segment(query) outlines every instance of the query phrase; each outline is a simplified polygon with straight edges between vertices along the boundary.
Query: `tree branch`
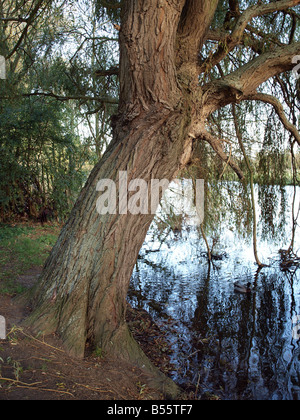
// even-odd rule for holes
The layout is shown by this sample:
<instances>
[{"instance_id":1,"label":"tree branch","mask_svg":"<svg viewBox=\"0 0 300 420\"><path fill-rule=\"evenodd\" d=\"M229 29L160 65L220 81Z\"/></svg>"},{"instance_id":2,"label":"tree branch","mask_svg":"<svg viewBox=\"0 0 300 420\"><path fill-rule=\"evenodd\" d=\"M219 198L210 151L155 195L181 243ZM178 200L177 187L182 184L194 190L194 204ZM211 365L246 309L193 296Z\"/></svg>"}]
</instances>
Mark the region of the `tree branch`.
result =
<instances>
[{"instance_id":1,"label":"tree branch","mask_svg":"<svg viewBox=\"0 0 300 420\"><path fill-rule=\"evenodd\" d=\"M279 100L275 97L271 95L267 94L260 93L257 93L249 95L244 99L246 100L250 100L261 101L268 104L272 105L285 128L292 134L299 145L300 145L300 134L296 126L293 124L288 120L283 107Z\"/></svg>"},{"instance_id":2,"label":"tree branch","mask_svg":"<svg viewBox=\"0 0 300 420\"><path fill-rule=\"evenodd\" d=\"M298 42L293 44L276 47L273 51L263 54L231 74L225 77L226 82L234 81L235 87L240 90L246 95L255 91L260 85L276 75L293 69L295 65L292 61L293 57L299 53L300 47L300 42Z\"/></svg>"},{"instance_id":3,"label":"tree branch","mask_svg":"<svg viewBox=\"0 0 300 420\"><path fill-rule=\"evenodd\" d=\"M120 69L118 67L114 67L106 70L100 70L100 69L95 71L95 76L98 77L103 77L112 76L114 75L119 76Z\"/></svg>"},{"instance_id":4,"label":"tree branch","mask_svg":"<svg viewBox=\"0 0 300 420\"><path fill-rule=\"evenodd\" d=\"M208 30L213 19L219 0L190 0L186 2L182 11L181 19L178 28L178 36L177 59L178 68L188 69L189 72L192 65L197 69L199 51L202 47Z\"/></svg>"},{"instance_id":5,"label":"tree branch","mask_svg":"<svg viewBox=\"0 0 300 420\"><path fill-rule=\"evenodd\" d=\"M118 99L107 97L99 97L95 96L95 97L83 95L66 96L58 95L52 92L34 92L30 93L25 93L19 96L24 97L33 97L37 96L54 98L55 99L62 102L66 102L68 101L75 100L83 102L93 101L110 104L113 105L118 105L119 103ZM0 99L10 99L10 97L2 96L1 95Z\"/></svg>"},{"instance_id":6,"label":"tree branch","mask_svg":"<svg viewBox=\"0 0 300 420\"><path fill-rule=\"evenodd\" d=\"M232 33L227 35L222 41L219 45L218 49L213 55L209 57L202 63L200 68L200 72L209 71L217 64L225 58L235 47L241 43L247 26L254 18L258 17L275 12L282 11L300 4L300 0L282 0L278 1L274 1L270 3L266 4L259 3L249 8L242 14L238 20Z\"/></svg>"},{"instance_id":7,"label":"tree branch","mask_svg":"<svg viewBox=\"0 0 300 420\"><path fill-rule=\"evenodd\" d=\"M15 46L11 52L10 52L6 58L7 60L11 58L13 56L20 46L24 39L26 37L30 26L33 22L36 17L37 14L45 1L46 0L38 0L37 4L36 5L33 9L29 16L26 20L26 25Z\"/></svg>"},{"instance_id":8,"label":"tree branch","mask_svg":"<svg viewBox=\"0 0 300 420\"><path fill-rule=\"evenodd\" d=\"M23 18L19 17L20 18L0 18L0 21L3 22L8 22L23 23L27 23L28 19Z\"/></svg>"},{"instance_id":9,"label":"tree branch","mask_svg":"<svg viewBox=\"0 0 300 420\"><path fill-rule=\"evenodd\" d=\"M226 140L219 139L211 134L207 130L203 130L198 136L201 140L207 141L222 160L231 167L240 179L243 180L245 176L241 169L239 167L237 163L233 160L231 156L229 156L225 153L223 149L222 144Z\"/></svg>"},{"instance_id":10,"label":"tree branch","mask_svg":"<svg viewBox=\"0 0 300 420\"><path fill-rule=\"evenodd\" d=\"M289 45L280 46L269 52L263 54L222 79L218 79L217 81L211 82L204 86L203 93L205 111L208 115L217 109L225 106L231 103L237 103L246 98L250 95L255 93L258 87L269 79L281 73L292 70L295 66L292 61L293 57L299 53L300 47L300 42Z\"/></svg>"},{"instance_id":11,"label":"tree branch","mask_svg":"<svg viewBox=\"0 0 300 420\"><path fill-rule=\"evenodd\" d=\"M107 1L103 0L101 0L102 6L108 9L117 10L115 9L120 9L121 7L121 3L115 2L116 3L111 3Z\"/></svg>"}]
</instances>

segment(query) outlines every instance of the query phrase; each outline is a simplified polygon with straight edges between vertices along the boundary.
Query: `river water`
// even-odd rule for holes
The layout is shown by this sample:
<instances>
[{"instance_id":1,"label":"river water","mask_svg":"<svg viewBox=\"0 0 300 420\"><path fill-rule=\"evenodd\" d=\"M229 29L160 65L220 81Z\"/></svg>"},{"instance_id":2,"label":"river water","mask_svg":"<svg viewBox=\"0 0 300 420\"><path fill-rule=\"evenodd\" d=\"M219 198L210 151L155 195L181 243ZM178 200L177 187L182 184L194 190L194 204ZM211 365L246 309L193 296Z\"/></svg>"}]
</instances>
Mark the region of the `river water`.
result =
<instances>
[{"instance_id":1,"label":"river water","mask_svg":"<svg viewBox=\"0 0 300 420\"><path fill-rule=\"evenodd\" d=\"M253 400L300 400L300 272L295 265L286 270L281 268L279 249L288 249L291 237L293 188L257 187L256 192L258 219L258 247L261 260L269 266L258 271L253 255L251 235L241 234L241 230L232 226L233 215L231 210L222 210L222 226L218 226L218 236L214 252L223 258L208 263L205 244L196 226L177 226L167 230L160 229L160 241L156 235L157 223L152 226L142 249L133 275L128 300L135 307L146 309L165 332L172 349L172 362L175 367L171 377L178 383L195 393L195 398L209 398ZM248 295L235 294L234 287L236 281L252 284L252 293ZM299 229L295 236L295 254L300 248ZM275 194L277 206L270 211L270 199ZM295 204L299 205L300 189L298 189Z\"/></svg>"}]
</instances>

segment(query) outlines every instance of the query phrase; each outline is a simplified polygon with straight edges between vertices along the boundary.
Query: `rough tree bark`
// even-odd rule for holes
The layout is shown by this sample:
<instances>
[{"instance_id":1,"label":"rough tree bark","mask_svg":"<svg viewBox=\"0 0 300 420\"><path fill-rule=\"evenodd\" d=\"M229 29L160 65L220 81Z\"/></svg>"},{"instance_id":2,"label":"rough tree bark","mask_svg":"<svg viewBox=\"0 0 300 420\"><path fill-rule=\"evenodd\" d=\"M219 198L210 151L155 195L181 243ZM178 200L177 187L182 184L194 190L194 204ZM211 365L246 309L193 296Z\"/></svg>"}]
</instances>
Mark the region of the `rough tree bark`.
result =
<instances>
[{"instance_id":1,"label":"rough tree bark","mask_svg":"<svg viewBox=\"0 0 300 420\"><path fill-rule=\"evenodd\" d=\"M154 215L108 215L100 217L96 210L96 204L99 194L96 190L97 183L102 179L118 180L119 171L127 171L129 183L132 179L142 179L148 182L152 179L173 179L190 157L193 139L188 136L191 120L191 101L187 94L183 95L178 85L175 64L175 44L183 1L164 2L152 0L127 2L124 8L120 38L121 57L120 62L120 100L119 113L114 122L114 138L103 158L94 169L75 206L45 267L39 283L32 294L33 312L28 321L36 331L47 333L57 332L61 336L68 351L76 356L83 357L87 342L99 346L108 354L128 359L151 371L152 367L130 334L125 322L126 300L130 279L137 257ZM162 387L168 387L170 394L174 393L171 383L165 382Z\"/></svg>"},{"instance_id":2,"label":"rough tree bark","mask_svg":"<svg viewBox=\"0 0 300 420\"><path fill-rule=\"evenodd\" d=\"M130 0L124 1L120 34L120 96L119 113L113 120L114 132L113 140L104 156L92 172L45 266L39 282L32 292L31 300L33 311L27 322L38 332L59 334L69 352L76 356L83 357L87 343L100 347L108 354L125 358L153 372L153 367L132 337L125 322L126 298L132 271L154 215L140 215L122 214L99 216L95 205L100 194L95 190L100 179L112 179L118 185L119 171L128 171L128 181L140 178L150 183L151 179L164 179L173 180L190 159L195 138L213 141L205 128L205 122L210 113L219 107L241 100L255 91L258 86L273 74L290 68L289 59L297 48L293 45L266 54L228 77L205 86L200 86L198 78L200 68L198 54L203 44L219 0ZM162 388L174 395L178 390L161 376ZM231 162L237 173L239 168Z\"/></svg>"}]
</instances>

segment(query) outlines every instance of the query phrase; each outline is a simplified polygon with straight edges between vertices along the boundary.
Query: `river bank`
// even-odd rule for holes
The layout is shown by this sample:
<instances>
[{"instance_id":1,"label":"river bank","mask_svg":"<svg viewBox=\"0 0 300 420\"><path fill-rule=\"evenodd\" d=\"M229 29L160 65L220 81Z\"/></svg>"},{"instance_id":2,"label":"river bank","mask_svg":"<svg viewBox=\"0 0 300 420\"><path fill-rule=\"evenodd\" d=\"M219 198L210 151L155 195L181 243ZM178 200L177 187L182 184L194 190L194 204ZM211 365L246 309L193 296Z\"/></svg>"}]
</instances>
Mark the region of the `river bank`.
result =
<instances>
[{"instance_id":1,"label":"river bank","mask_svg":"<svg viewBox=\"0 0 300 420\"><path fill-rule=\"evenodd\" d=\"M101 349L92 349L84 360L75 360L66 354L58 337L54 335L46 337L32 335L31 331L23 326L22 322L28 314L29 308L16 298L23 292L34 285L41 273L43 264L60 230L59 226L43 226L25 224L13 226L2 226L0 230L1 235L0 254L0 315L6 319L6 340L0 340L0 400L141 400L164 399L163 395L147 386L147 377L143 372L121 360L112 360L109 354L102 354ZM134 310L128 305L127 320L134 336L153 363L167 375L171 369L168 345L165 339L165 335L153 321L147 312L142 310Z\"/></svg>"}]
</instances>

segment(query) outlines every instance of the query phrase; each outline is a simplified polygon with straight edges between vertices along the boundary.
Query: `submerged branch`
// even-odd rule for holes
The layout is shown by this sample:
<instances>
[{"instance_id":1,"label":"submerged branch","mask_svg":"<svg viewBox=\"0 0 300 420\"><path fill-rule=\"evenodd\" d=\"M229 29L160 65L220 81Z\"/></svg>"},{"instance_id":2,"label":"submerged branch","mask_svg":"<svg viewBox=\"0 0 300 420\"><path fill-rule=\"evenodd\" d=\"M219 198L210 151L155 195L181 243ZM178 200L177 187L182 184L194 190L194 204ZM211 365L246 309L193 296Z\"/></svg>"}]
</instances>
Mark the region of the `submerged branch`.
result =
<instances>
[{"instance_id":1,"label":"submerged branch","mask_svg":"<svg viewBox=\"0 0 300 420\"><path fill-rule=\"evenodd\" d=\"M200 227L201 233L205 242L207 250L208 258L210 263L212 260L212 255L211 250L209 245L208 240L205 233L203 226L203 224L201 224Z\"/></svg>"}]
</instances>

